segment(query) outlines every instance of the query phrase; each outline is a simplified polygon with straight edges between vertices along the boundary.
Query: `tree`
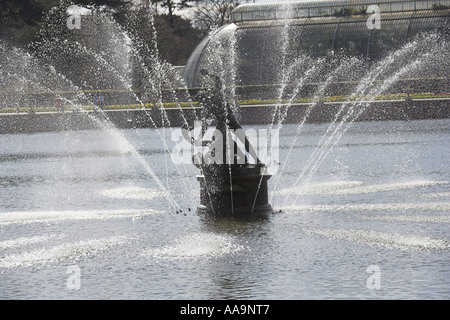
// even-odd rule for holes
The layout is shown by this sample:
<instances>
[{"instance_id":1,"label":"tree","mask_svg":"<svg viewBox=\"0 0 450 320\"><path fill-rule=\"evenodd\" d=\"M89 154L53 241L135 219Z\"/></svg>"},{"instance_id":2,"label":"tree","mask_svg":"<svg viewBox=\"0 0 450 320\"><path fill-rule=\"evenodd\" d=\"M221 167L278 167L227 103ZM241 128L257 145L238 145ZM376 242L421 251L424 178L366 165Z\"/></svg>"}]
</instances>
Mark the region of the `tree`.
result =
<instances>
[{"instance_id":1,"label":"tree","mask_svg":"<svg viewBox=\"0 0 450 320\"><path fill-rule=\"evenodd\" d=\"M203 37L199 30L194 28L189 20L184 19L178 15L174 15L174 26L172 27L168 21L166 15L163 15L155 17L155 27L158 35L157 40L158 47L161 57L165 60L174 65L185 65L190 55L194 50Z\"/></svg>"},{"instance_id":2,"label":"tree","mask_svg":"<svg viewBox=\"0 0 450 320\"><path fill-rule=\"evenodd\" d=\"M61 7L61 2L58 0L0 0L0 38L5 39L17 46L25 47L34 41L38 38L38 32L45 20L46 15L48 15L50 9L54 7ZM68 5L73 4L84 6L89 6L100 7L105 6L111 9L117 20L119 20L123 13L129 9L133 0L75 0L73 1L62 1Z\"/></svg>"},{"instance_id":3,"label":"tree","mask_svg":"<svg viewBox=\"0 0 450 320\"><path fill-rule=\"evenodd\" d=\"M243 1L235 0L198 0L196 4L192 21L194 26L206 32L215 27L219 27L227 24L231 22L231 13L234 8L239 5Z\"/></svg>"},{"instance_id":4,"label":"tree","mask_svg":"<svg viewBox=\"0 0 450 320\"><path fill-rule=\"evenodd\" d=\"M74 0L73 4L85 7L101 8L105 8L112 13L116 21L121 24L125 23L125 17L131 8L133 4L133 0Z\"/></svg>"},{"instance_id":5,"label":"tree","mask_svg":"<svg viewBox=\"0 0 450 320\"><path fill-rule=\"evenodd\" d=\"M190 3L195 1L191 0L151 0L152 4L158 5L159 3L163 8L167 8L168 12L168 17L170 25L173 29L174 25L174 12L178 9L182 9L191 7Z\"/></svg>"},{"instance_id":6,"label":"tree","mask_svg":"<svg viewBox=\"0 0 450 320\"><path fill-rule=\"evenodd\" d=\"M45 11L58 3L58 0L48 0L44 1L24 0L15 1L11 0L2 0L0 3L0 38L5 39L16 45L24 47L26 44L35 39L35 35L40 25L43 21Z\"/></svg>"}]
</instances>

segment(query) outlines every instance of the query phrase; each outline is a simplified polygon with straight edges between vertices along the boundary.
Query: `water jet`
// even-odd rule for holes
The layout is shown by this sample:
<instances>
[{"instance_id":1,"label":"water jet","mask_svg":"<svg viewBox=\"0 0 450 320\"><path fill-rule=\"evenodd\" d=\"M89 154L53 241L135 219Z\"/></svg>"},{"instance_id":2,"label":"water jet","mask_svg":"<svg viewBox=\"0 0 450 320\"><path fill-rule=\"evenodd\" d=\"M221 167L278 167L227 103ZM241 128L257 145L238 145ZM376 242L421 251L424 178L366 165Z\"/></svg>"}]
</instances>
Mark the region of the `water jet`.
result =
<instances>
[{"instance_id":1,"label":"water jet","mask_svg":"<svg viewBox=\"0 0 450 320\"><path fill-rule=\"evenodd\" d=\"M193 161L202 172L196 177L200 184L200 204L197 211L201 214L210 214L218 216L246 216L253 215L257 216L270 214L274 211L268 201L268 190L267 183L271 176L267 170L267 166L259 159L253 146L245 134L239 136L245 149L245 155L242 157L238 149L237 141L229 139L230 130L243 132L241 126L228 102L224 100L221 92L223 84L219 76L211 74L204 68L202 74L213 79L214 84L200 99L203 106L203 114L202 121L206 123L208 116L213 116L216 121L216 133L211 141L203 141L202 146L207 152L202 155L194 154ZM212 162L210 157L215 158Z\"/></svg>"}]
</instances>

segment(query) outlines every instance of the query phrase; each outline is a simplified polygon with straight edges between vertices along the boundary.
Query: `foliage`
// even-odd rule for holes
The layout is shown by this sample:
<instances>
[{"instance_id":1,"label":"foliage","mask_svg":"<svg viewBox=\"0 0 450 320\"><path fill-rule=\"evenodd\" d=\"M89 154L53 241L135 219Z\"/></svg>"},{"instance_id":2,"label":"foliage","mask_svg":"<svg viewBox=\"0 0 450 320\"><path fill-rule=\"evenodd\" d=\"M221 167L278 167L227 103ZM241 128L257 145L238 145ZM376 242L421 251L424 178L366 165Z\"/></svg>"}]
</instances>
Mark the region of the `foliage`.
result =
<instances>
[{"instance_id":1,"label":"foliage","mask_svg":"<svg viewBox=\"0 0 450 320\"><path fill-rule=\"evenodd\" d=\"M155 5L161 4L162 8L167 8L168 12L168 13L167 17L171 27L174 27L175 22L175 18L174 13L177 9L182 9L187 8L191 6L190 3L194 2L190 0L151 0L152 4L157 4Z\"/></svg>"},{"instance_id":2,"label":"foliage","mask_svg":"<svg viewBox=\"0 0 450 320\"><path fill-rule=\"evenodd\" d=\"M202 38L202 33L197 29L193 28L189 20L185 20L179 16L174 16L174 27L172 28L165 15L160 15L155 18L155 26L158 36L157 41L159 50L162 58L170 63L174 65L185 65L190 55L201 40Z\"/></svg>"},{"instance_id":3,"label":"foliage","mask_svg":"<svg viewBox=\"0 0 450 320\"><path fill-rule=\"evenodd\" d=\"M196 4L193 15L192 22L197 28L207 32L214 28L223 26L231 22L231 13L234 8L239 5L243 1L235 0L199 0Z\"/></svg>"},{"instance_id":4,"label":"foliage","mask_svg":"<svg viewBox=\"0 0 450 320\"><path fill-rule=\"evenodd\" d=\"M343 12L342 9L342 8L334 10L333 16L340 16L344 15L345 16L359 14L365 14L367 13L365 8L364 7L360 7L358 8L346 6L346 7L343 8Z\"/></svg>"},{"instance_id":5,"label":"foliage","mask_svg":"<svg viewBox=\"0 0 450 320\"><path fill-rule=\"evenodd\" d=\"M58 0L44 0L39 2L32 0L2 0L0 3L0 37L17 46L24 47L30 42L34 40L37 31L44 18L43 12L46 11L58 3Z\"/></svg>"},{"instance_id":6,"label":"foliage","mask_svg":"<svg viewBox=\"0 0 450 320\"><path fill-rule=\"evenodd\" d=\"M435 10L445 10L450 8L450 6L445 5L443 4L433 3L432 5L432 9Z\"/></svg>"},{"instance_id":7,"label":"foliage","mask_svg":"<svg viewBox=\"0 0 450 320\"><path fill-rule=\"evenodd\" d=\"M189 56L201 40L203 33L192 26L190 21L173 14L174 10L189 6L190 1L155 1L171 7L172 17L168 14L156 15L151 19L143 8L139 9L134 5L132 0L42 0L38 1L32 0L0 0L0 39L5 40L13 45L37 51L44 57L49 56L50 52L44 50L58 50L57 41L70 40L74 33L66 27L67 15L66 11L69 6L74 4L109 12L120 25L144 42L146 47L154 47L154 31L157 31L156 43L158 47L160 57L173 65L182 65L186 63ZM51 56L56 56L57 52L53 52ZM51 45L44 43L51 41Z\"/></svg>"},{"instance_id":8,"label":"foliage","mask_svg":"<svg viewBox=\"0 0 450 320\"><path fill-rule=\"evenodd\" d=\"M17 46L25 47L38 39L38 32L45 22L47 14L54 8L61 7L60 2L67 7L72 4L76 4L84 6L107 7L111 9L119 21L124 12L130 9L133 0L78 0L74 1L42 0L38 1L34 0L0 0L0 38L5 40Z\"/></svg>"}]
</instances>

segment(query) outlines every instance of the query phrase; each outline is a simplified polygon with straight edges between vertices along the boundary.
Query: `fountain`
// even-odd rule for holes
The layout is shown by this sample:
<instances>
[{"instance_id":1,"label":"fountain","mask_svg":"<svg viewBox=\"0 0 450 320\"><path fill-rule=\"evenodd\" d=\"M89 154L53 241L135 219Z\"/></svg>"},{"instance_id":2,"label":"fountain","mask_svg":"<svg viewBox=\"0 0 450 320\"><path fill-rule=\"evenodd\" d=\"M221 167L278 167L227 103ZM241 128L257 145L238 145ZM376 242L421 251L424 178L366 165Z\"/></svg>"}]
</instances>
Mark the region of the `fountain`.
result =
<instances>
[{"instance_id":1,"label":"fountain","mask_svg":"<svg viewBox=\"0 0 450 320\"><path fill-rule=\"evenodd\" d=\"M213 116L217 122L213 141L203 141L202 146L208 151L196 154L193 158L194 162L201 171L197 178L200 184L200 205L198 209L199 213L220 216L263 216L272 212L272 208L268 201L268 189L267 182L270 176L267 172L267 166L260 161L254 147L246 136L233 111L227 102L222 99L221 91L223 86L220 76L212 75L205 69L201 72L206 76L213 78L215 87L209 89L202 98L203 114L202 122L206 122L208 116ZM240 132L235 136L240 139L245 149L239 158L237 141L230 139L230 130ZM206 132L206 128L202 125L202 135ZM195 143L195 139L191 139L192 143Z\"/></svg>"},{"instance_id":2,"label":"fountain","mask_svg":"<svg viewBox=\"0 0 450 320\"><path fill-rule=\"evenodd\" d=\"M164 148L166 181L169 175L170 150L165 129L181 126L188 129L192 120L202 121L201 137L206 133L208 124L215 120L215 133L211 141L193 140L194 149L200 150L193 162L199 168L200 200L199 212L215 215L265 215L273 211L269 198L268 181L273 174L268 170L267 163L256 154L255 146L245 134L238 134L232 140L229 132L243 132L242 124L267 124L278 129L289 123L297 123L294 139L274 185L275 191L287 168L287 162L306 122L330 122L329 126L304 168L296 177L294 184L307 183L353 121L381 116L395 110L403 117L406 110L415 110L417 101L408 94L398 110L389 105L380 111L374 106L378 96L403 89L404 82L412 86L411 92L429 89L431 84L444 93L446 87L445 68L437 67L447 44L446 37L434 32L414 38L418 30L415 16L410 16L410 26L407 30L411 42L397 41L394 52L377 60L382 49L375 50L379 35L377 30L369 32L367 46L358 43L357 49L365 53L362 57L342 55L333 51L340 42L350 44L354 40L346 36L351 20L365 26L366 16L359 14L350 18L345 14L341 17L327 9L327 14L314 11L319 4L313 1L305 4L263 5L263 16L256 17L257 7L245 4L234 11L234 23L212 32L194 52L183 73L187 84L180 89L181 79L177 78L173 68L159 58L155 39L147 44L139 36L123 29L106 13L92 12L83 17L81 30L70 30L70 37L64 24L59 24L66 16L65 7L56 12L58 16L43 33L43 39L36 45L38 56L34 57L18 49L11 50L0 44L0 52L7 57L0 70L3 76L0 84L7 89L0 102L23 114L24 103L31 107L27 115L8 115L12 120L23 119L0 128L6 132L27 132L53 130L101 129L116 132L118 128L153 127ZM135 149L130 148L169 200L169 208L180 209L174 195ZM34 114L34 107L54 99L70 106L64 114ZM135 109L103 110L92 103L101 86L108 102L112 100L119 106L133 105ZM327 33L332 39L328 47L312 41L311 30L323 23L327 26ZM272 98L273 104L249 108L238 106L237 99L253 98L260 97L262 102ZM436 101L437 113L442 113L448 101ZM446 9L434 12L440 23L445 20ZM176 170L187 190L186 175L177 165ZM296 199L286 198L282 204L297 203ZM195 98L197 86L206 91ZM302 39L300 48L291 39ZM426 19L427 31L434 25ZM308 6L308 17L304 16L304 6ZM77 60L86 63L77 69ZM67 56L73 57L69 64L64 60ZM174 104L172 108L165 107L168 102ZM326 99L340 97L337 102ZM256 20L263 22L252 27ZM406 27L402 17L401 28ZM437 77L428 77L436 71ZM187 140L193 139L188 132Z\"/></svg>"},{"instance_id":3,"label":"fountain","mask_svg":"<svg viewBox=\"0 0 450 320\"><path fill-rule=\"evenodd\" d=\"M33 54L0 41L0 147L0 254L1 298L23 299L207 299L398 298L448 298L448 229L450 205L448 74L450 69L448 33L430 30L416 36L419 22L429 27L449 10L401 11L382 17L381 30L362 30L368 15L337 16L329 6L321 17L304 17L305 8L273 13L267 4L258 9L247 4L235 11L235 23L214 31L194 53L185 70L186 84L175 76L174 68L159 58L156 45L123 28L106 13L92 10L92 16L82 17L80 29L66 30L67 10L61 7L59 19L48 25ZM277 165L261 148L260 137L250 132L279 132L279 142ZM369 262L382 270L381 291L365 287ZM179 163L175 161L173 142L181 144L192 152ZM393 1L393 10L401 3L423 5L432 1ZM98 94L105 95L105 105L95 105ZM402 44L390 47L397 32ZM301 1L321 5L330 1ZM316 6L309 11L317 15L321 12ZM348 48L350 55L336 49ZM348 3L336 1L336 7ZM403 33L395 28L397 21Z\"/></svg>"},{"instance_id":4,"label":"fountain","mask_svg":"<svg viewBox=\"0 0 450 320\"><path fill-rule=\"evenodd\" d=\"M305 122L326 122L331 123L294 183L295 187L301 183L306 189L311 178L354 121L363 120L385 120L412 119L434 113L438 117L448 117L448 100L431 99L413 101L409 92L448 92L448 63L433 61L441 59L448 44L448 6L436 8L426 1L414 3L412 8L409 3L391 4L383 1L381 18L384 22L383 30L367 29L365 10L370 3L362 0L358 2L345 3L306 1L277 4L248 4L240 6L233 11L233 23L214 32L198 46L187 64L184 75L188 85L194 87L207 85L209 80L204 77L203 68L212 68L224 78L223 69L229 69L222 63L228 60L227 53L237 62L233 69L241 86L233 89L236 94L249 99L260 97L261 104L272 99L276 102L260 108L241 108L240 113L245 115L244 124L267 124L280 128L286 123L299 123L296 135L275 182L274 192L286 169L286 164L296 143ZM378 100L380 96L388 96L397 92L404 93L405 100L384 102ZM293 199L288 197L283 200L283 207L297 204L300 194ZM341 101L325 101L329 97L346 97ZM294 102L305 97L311 97L305 104ZM233 202L232 193L227 188L228 202ZM222 176L225 181L227 174L224 166ZM203 182L201 190L208 190L208 186ZM407 37L398 37L392 34L398 32ZM201 203L209 202L205 195Z\"/></svg>"}]
</instances>

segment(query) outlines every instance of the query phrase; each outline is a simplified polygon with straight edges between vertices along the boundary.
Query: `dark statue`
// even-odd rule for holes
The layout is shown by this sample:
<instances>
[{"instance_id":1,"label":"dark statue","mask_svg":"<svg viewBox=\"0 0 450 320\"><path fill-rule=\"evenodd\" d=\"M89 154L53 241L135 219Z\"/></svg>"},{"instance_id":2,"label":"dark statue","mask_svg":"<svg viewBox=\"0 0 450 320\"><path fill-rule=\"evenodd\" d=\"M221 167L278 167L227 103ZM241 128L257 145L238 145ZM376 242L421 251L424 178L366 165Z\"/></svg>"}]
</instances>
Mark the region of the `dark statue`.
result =
<instances>
[{"instance_id":1,"label":"dark statue","mask_svg":"<svg viewBox=\"0 0 450 320\"><path fill-rule=\"evenodd\" d=\"M200 205L197 212L221 216L241 216L266 215L272 212L272 208L268 201L268 195L267 180L271 177L266 172L266 166L260 161L254 148L245 134L239 137L245 146L244 161L238 161L237 143L233 141L231 146L222 148L224 162L220 163L204 161L193 161L202 172L197 177L200 184ZM243 130L228 102L223 98L222 89L222 81L219 76L210 74L207 70L203 69L202 74L211 79L214 85L201 94L198 100L202 106L202 135L207 131L207 120L212 119L216 121L216 128L221 134L222 140L221 145L226 146L226 138L229 130ZM203 147L213 154L217 150L209 148L214 145L213 141L203 141ZM227 149L234 161L225 162ZM252 157L254 161L249 160L248 155ZM190 138L191 143L194 139Z\"/></svg>"}]
</instances>

